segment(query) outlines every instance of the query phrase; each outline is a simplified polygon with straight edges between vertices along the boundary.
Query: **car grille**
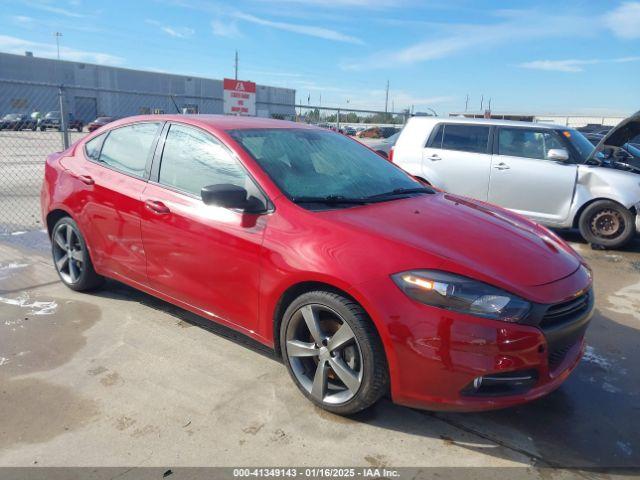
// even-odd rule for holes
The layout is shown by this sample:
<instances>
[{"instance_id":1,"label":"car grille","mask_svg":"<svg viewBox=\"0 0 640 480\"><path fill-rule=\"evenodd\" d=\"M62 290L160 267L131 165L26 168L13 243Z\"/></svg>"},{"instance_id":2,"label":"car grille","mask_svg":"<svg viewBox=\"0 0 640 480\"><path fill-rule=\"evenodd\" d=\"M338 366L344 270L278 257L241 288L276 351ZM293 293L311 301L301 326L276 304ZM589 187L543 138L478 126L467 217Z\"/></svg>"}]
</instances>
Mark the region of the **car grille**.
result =
<instances>
[{"instance_id":1,"label":"car grille","mask_svg":"<svg viewBox=\"0 0 640 480\"><path fill-rule=\"evenodd\" d=\"M544 315L540 324L542 328L550 327L574 320L576 316L584 312L589 307L590 299L590 292L587 292L571 300L556 304L550 306Z\"/></svg>"}]
</instances>

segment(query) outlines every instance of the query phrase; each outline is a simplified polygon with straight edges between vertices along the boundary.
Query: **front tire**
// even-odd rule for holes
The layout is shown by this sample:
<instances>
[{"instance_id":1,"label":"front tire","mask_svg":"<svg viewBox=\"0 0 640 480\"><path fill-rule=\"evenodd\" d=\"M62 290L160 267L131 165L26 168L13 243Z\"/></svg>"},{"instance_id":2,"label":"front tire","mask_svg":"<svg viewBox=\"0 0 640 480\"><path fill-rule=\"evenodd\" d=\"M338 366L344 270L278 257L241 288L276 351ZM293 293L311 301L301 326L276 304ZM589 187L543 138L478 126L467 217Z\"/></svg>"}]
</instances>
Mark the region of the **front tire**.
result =
<instances>
[{"instance_id":1,"label":"front tire","mask_svg":"<svg viewBox=\"0 0 640 480\"><path fill-rule=\"evenodd\" d=\"M587 242L607 248L615 249L623 246L629 242L633 237L635 233L635 218L632 212L616 202L608 200L599 200L588 206L582 213L579 219L579 225L580 233Z\"/></svg>"},{"instance_id":2,"label":"front tire","mask_svg":"<svg viewBox=\"0 0 640 480\"><path fill-rule=\"evenodd\" d=\"M294 300L285 311L280 331L280 343L284 362L294 382L303 394L320 408L341 415L352 415L371 406L387 392L389 382L387 362L381 341L370 319L362 307L351 299L334 292L320 290L306 293Z\"/></svg>"},{"instance_id":3,"label":"front tire","mask_svg":"<svg viewBox=\"0 0 640 480\"><path fill-rule=\"evenodd\" d=\"M96 273L92 264L86 243L75 221L69 217L63 217L54 226L51 237L52 251L54 266L60 278L65 285L75 291L87 291L99 287L105 279Z\"/></svg>"}]
</instances>

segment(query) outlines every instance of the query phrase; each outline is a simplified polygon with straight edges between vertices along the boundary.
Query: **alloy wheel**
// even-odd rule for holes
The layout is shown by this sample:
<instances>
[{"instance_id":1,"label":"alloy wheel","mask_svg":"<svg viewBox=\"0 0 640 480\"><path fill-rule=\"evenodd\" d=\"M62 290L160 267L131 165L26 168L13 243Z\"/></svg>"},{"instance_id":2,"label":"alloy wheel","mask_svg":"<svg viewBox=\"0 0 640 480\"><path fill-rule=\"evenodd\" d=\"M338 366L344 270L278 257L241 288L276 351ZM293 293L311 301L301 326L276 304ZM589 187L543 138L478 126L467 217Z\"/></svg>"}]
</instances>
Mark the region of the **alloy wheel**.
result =
<instances>
[{"instance_id":1,"label":"alloy wheel","mask_svg":"<svg viewBox=\"0 0 640 480\"><path fill-rule=\"evenodd\" d=\"M53 235L53 255L56 268L65 283L73 284L78 282L85 267L84 263L85 261L84 249L78 234L72 226L67 223L62 223L55 231Z\"/></svg>"},{"instance_id":2,"label":"alloy wheel","mask_svg":"<svg viewBox=\"0 0 640 480\"><path fill-rule=\"evenodd\" d=\"M323 305L317 304L310 304L302 307L293 314L286 330L286 355L296 378L305 390L318 402L335 405L347 402L357 394L362 383L363 371L362 353L355 334L347 322L335 311Z\"/></svg>"}]
</instances>

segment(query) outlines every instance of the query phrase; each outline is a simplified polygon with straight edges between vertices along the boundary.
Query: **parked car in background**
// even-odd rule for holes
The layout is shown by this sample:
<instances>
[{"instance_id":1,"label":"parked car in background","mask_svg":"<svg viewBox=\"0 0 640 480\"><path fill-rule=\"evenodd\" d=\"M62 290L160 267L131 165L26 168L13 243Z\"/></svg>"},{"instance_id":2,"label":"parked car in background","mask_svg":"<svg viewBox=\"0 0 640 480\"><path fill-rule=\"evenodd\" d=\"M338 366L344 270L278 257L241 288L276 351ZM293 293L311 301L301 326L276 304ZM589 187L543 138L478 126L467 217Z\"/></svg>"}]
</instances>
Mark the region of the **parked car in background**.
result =
<instances>
[{"instance_id":1,"label":"parked car in background","mask_svg":"<svg viewBox=\"0 0 640 480\"><path fill-rule=\"evenodd\" d=\"M560 126L507 121L422 117L413 117L405 126L394 148L393 160L405 170L431 184L452 193L463 195L505 207L549 227L562 228L578 227L583 237L590 243L610 248L617 248L626 244L640 228L640 176L629 171L631 167L615 161L603 161L593 155L594 147L580 132ZM626 135L617 135L620 125L605 137L614 140L617 148L624 145ZM624 129L630 136L640 121L637 115Z\"/></svg>"},{"instance_id":2,"label":"parked car in background","mask_svg":"<svg viewBox=\"0 0 640 480\"><path fill-rule=\"evenodd\" d=\"M49 129L55 129L60 130L61 128L60 122L61 118L59 111L50 111L41 119L37 127L42 131ZM68 113L67 128L69 130L77 130L78 132L82 132L83 124L81 120L77 119L70 113Z\"/></svg>"},{"instance_id":3,"label":"parked car in background","mask_svg":"<svg viewBox=\"0 0 640 480\"><path fill-rule=\"evenodd\" d=\"M399 131L399 128L391 127L382 127L374 126L376 127L371 127L357 133L357 136L363 138L387 138L393 135Z\"/></svg>"},{"instance_id":4,"label":"parked car in background","mask_svg":"<svg viewBox=\"0 0 640 480\"><path fill-rule=\"evenodd\" d=\"M90 133L105 125L114 121L115 119L114 117L104 116L100 116L102 117L98 117L93 121L88 124L87 125L87 129Z\"/></svg>"},{"instance_id":5,"label":"parked car in background","mask_svg":"<svg viewBox=\"0 0 640 480\"><path fill-rule=\"evenodd\" d=\"M356 135L356 129L350 126L348 126L344 128L344 133L345 135L352 136Z\"/></svg>"},{"instance_id":6,"label":"parked car in background","mask_svg":"<svg viewBox=\"0 0 640 480\"><path fill-rule=\"evenodd\" d=\"M24 129L35 130L36 128L36 122L29 114L17 113L12 113L6 115L0 119L0 130L26 130Z\"/></svg>"},{"instance_id":7,"label":"parked car in background","mask_svg":"<svg viewBox=\"0 0 640 480\"><path fill-rule=\"evenodd\" d=\"M368 141L366 144L367 146L385 158L389 159L391 150L395 144L401 132L397 132L389 137L377 140Z\"/></svg>"},{"instance_id":8,"label":"parked car in background","mask_svg":"<svg viewBox=\"0 0 640 480\"><path fill-rule=\"evenodd\" d=\"M107 276L234 329L276 350L300 392L321 408L340 414L352 414L368 407L387 394L398 404L430 409L471 411L501 408L533 400L555 390L579 363L584 347L584 336L594 307L591 274L581 257L551 231L506 210L431 189L352 139L315 127L272 119L226 116L149 115L116 121L47 158L41 197L43 220L51 240L53 263L63 283L76 291L96 289Z\"/></svg>"}]
</instances>

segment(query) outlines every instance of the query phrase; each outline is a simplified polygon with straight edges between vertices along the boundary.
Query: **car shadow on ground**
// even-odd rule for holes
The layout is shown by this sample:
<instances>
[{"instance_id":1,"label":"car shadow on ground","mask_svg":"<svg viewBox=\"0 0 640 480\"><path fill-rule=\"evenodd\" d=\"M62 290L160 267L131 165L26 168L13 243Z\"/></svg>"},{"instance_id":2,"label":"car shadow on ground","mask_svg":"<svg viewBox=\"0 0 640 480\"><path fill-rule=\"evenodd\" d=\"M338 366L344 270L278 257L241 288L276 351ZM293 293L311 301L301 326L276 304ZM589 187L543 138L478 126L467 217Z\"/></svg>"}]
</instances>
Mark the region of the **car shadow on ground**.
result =
<instances>
[{"instance_id":1,"label":"car shadow on ground","mask_svg":"<svg viewBox=\"0 0 640 480\"><path fill-rule=\"evenodd\" d=\"M381 428L432 438L438 438L447 443L485 454L507 459L524 456L537 466L597 468L640 466L640 433L637 428L637 420L640 414L640 382L635 372L640 360L640 332L610 319L600 311L596 311L588 335L588 348L584 359L566 383L550 395L528 404L504 410L480 413L450 413L419 411L395 405L387 397L375 406L346 420L324 412L320 414L329 421L366 423ZM248 348L269 359L282 363L274 351L246 336L115 281L109 281L107 286L94 294L107 298L127 299L169 314L188 324L196 326ZM447 435L442 435L443 428L434 430L434 421L447 423ZM424 417L424 422L415 420ZM288 375L283 367L282 374Z\"/></svg>"}]
</instances>

